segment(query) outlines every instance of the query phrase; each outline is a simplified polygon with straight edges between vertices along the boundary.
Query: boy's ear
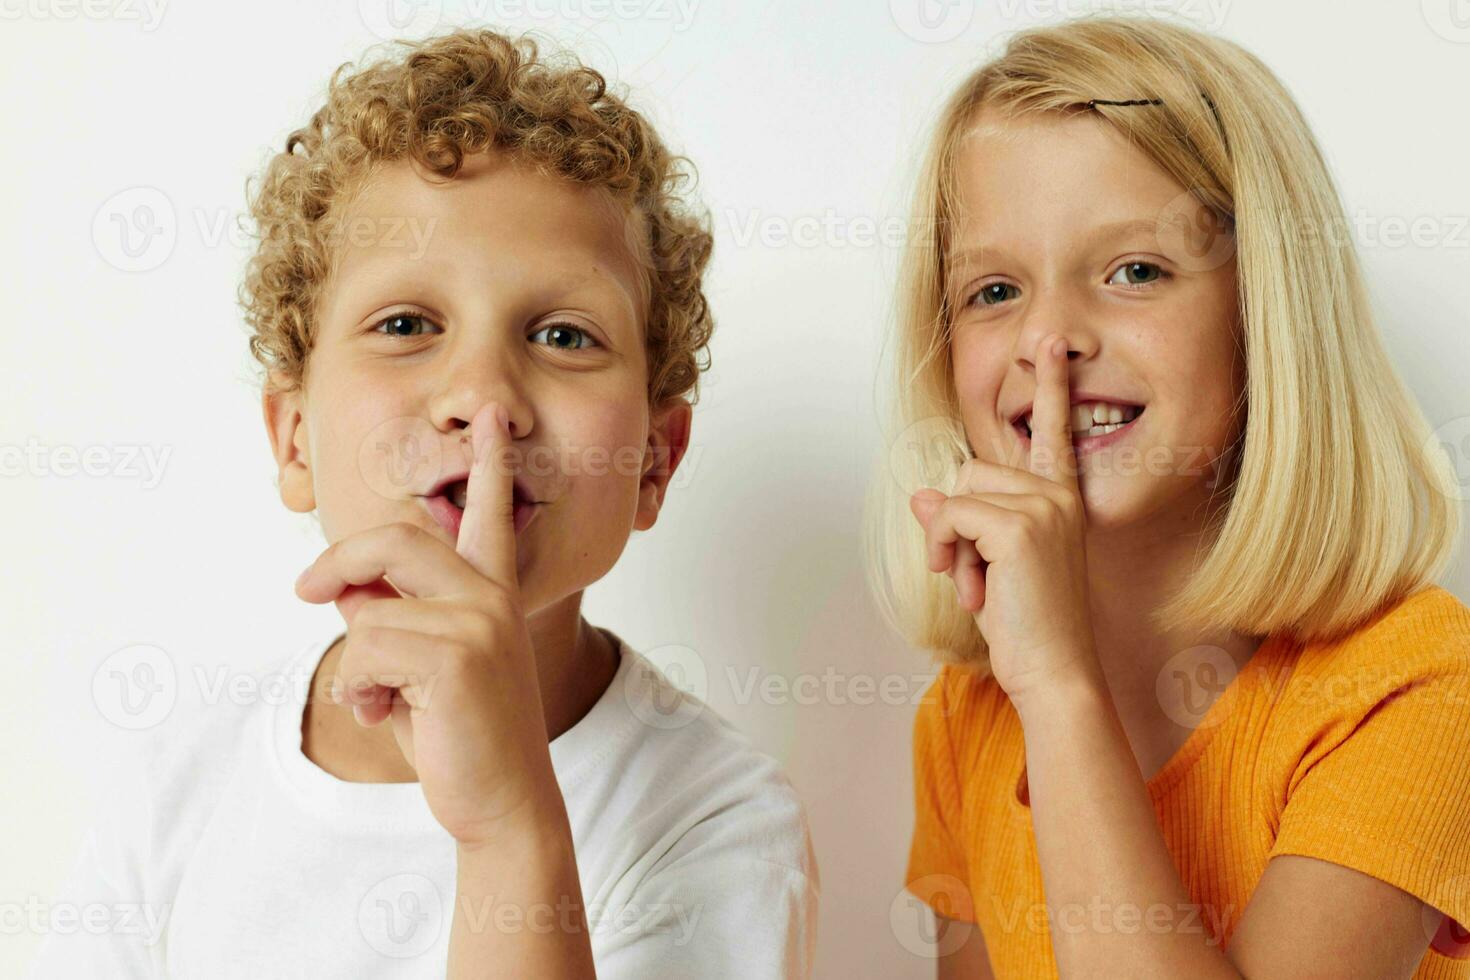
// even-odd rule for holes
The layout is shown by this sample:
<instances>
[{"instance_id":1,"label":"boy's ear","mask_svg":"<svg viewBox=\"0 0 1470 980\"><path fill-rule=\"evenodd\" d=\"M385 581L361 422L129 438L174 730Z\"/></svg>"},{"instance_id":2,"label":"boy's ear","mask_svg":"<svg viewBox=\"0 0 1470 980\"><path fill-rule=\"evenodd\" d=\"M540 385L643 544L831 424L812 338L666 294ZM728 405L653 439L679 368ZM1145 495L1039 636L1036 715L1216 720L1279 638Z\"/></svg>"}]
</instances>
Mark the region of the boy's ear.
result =
<instances>
[{"instance_id":1,"label":"boy's ear","mask_svg":"<svg viewBox=\"0 0 1470 980\"><path fill-rule=\"evenodd\" d=\"M634 526L635 530L647 530L655 524L666 490L675 470L687 451L692 420L692 407L682 396L665 400L652 413L639 490L638 508Z\"/></svg>"},{"instance_id":2,"label":"boy's ear","mask_svg":"<svg viewBox=\"0 0 1470 980\"><path fill-rule=\"evenodd\" d=\"M273 371L263 389L262 408L273 456L279 469L278 488L283 504L293 512L306 513L315 510L314 490L310 471L307 435L301 410L301 390L299 385L292 390L286 390L279 375Z\"/></svg>"}]
</instances>

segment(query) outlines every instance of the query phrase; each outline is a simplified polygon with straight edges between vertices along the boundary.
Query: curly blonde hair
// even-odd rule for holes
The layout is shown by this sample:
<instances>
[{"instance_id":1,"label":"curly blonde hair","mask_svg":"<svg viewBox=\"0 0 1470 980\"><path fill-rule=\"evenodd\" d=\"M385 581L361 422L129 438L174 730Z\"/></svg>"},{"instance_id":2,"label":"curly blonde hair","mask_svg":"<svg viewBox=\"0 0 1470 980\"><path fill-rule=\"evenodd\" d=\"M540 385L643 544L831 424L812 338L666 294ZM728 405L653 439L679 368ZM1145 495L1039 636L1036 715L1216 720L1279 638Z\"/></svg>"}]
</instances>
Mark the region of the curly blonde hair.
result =
<instances>
[{"instance_id":1,"label":"curly blonde hair","mask_svg":"<svg viewBox=\"0 0 1470 980\"><path fill-rule=\"evenodd\" d=\"M294 130L265 168L258 194L247 194L258 241L240 288L252 357L267 370L263 384L290 391L304 385L317 328L318 303L336 257L334 228L355 193L379 165L408 157L439 177L453 179L466 156L494 148L578 184L603 189L626 208L646 279L645 345L648 363L650 405L678 396L697 401L699 373L709 367L707 344L714 325L700 283L713 246L707 212L694 212L680 191L695 178L688 160L667 150L648 121L609 90L604 76L571 56L547 58L529 34L513 39L490 30L463 28L423 40L391 42L406 47L401 57L387 56L348 75L351 63L340 64L330 79L326 101L305 127Z\"/></svg>"}]
</instances>

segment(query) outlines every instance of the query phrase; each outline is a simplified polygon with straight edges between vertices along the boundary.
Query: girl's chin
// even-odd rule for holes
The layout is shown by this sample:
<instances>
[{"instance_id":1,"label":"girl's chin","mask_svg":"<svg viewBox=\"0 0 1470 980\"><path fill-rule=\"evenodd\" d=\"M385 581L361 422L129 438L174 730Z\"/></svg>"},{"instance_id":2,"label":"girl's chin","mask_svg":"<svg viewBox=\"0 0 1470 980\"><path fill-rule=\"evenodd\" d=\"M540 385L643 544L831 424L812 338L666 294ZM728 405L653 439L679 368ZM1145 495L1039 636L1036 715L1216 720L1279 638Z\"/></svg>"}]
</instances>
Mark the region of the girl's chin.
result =
<instances>
[{"instance_id":1,"label":"girl's chin","mask_svg":"<svg viewBox=\"0 0 1470 980\"><path fill-rule=\"evenodd\" d=\"M1098 481L1090 480L1084 473L1079 484L1089 527L1113 525L1122 520L1131 508L1131 494L1127 487L1103 486Z\"/></svg>"}]
</instances>

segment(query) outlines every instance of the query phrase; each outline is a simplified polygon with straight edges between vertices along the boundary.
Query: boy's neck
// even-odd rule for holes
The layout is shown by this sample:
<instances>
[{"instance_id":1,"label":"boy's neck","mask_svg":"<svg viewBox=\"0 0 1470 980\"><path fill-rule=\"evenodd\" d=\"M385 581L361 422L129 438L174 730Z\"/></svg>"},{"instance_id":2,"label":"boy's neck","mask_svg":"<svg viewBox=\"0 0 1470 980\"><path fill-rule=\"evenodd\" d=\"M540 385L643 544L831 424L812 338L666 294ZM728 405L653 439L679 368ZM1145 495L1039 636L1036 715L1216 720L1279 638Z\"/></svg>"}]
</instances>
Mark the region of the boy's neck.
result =
<instances>
[{"instance_id":1,"label":"boy's neck","mask_svg":"<svg viewBox=\"0 0 1470 980\"><path fill-rule=\"evenodd\" d=\"M548 738L554 740L582 719L602 695L611 682L621 659L617 646L606 632L588 623L580 614L582 592L578 591L539 611L526 620L533 648Z\"/></svg>"},{"instance_id":2,"label":"boy's neck","mask_svg":"<svg viewBox=\"0 0 1470 980\"><path fill-rule=\"evenodd\" d=\"M553 741L583 718L607 689L618 667L621 655L610 635L586 622L580 614L581 591L539 611L528 620L548 739ZM338 705L317 696L335 671L343 653L344 639L339 638L322 658L312 682L303 721L303 751L316 765L343 780L354 782L415 782L416 774L403 757L392 732L391 720L368 729L357 724L350 705Z\"/></svg>"}]
</instances>

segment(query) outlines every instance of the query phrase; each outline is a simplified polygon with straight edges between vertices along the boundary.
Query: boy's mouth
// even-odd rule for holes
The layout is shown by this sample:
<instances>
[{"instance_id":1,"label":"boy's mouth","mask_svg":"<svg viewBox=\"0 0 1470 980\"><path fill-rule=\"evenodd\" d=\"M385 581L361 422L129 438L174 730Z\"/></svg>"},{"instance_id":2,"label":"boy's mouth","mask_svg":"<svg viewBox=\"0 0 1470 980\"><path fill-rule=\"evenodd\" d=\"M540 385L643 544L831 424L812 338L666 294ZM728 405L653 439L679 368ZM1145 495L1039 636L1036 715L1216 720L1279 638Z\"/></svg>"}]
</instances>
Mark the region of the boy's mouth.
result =
<instances>
[{"instance_id":1,"label":"boy's mouth","mask_svg":"<svg viewBox=\"0 0 1470 980\"><path fill-rule=\"evenodd\" d=\"M429 493L421 496L432 517L457 540L465 509L468 480L466 476L443 481ZM518 479L513 488L514 530L517 535L532 521L541 508L541 502L528 498Z\"/></svg>"}]
</instances>

